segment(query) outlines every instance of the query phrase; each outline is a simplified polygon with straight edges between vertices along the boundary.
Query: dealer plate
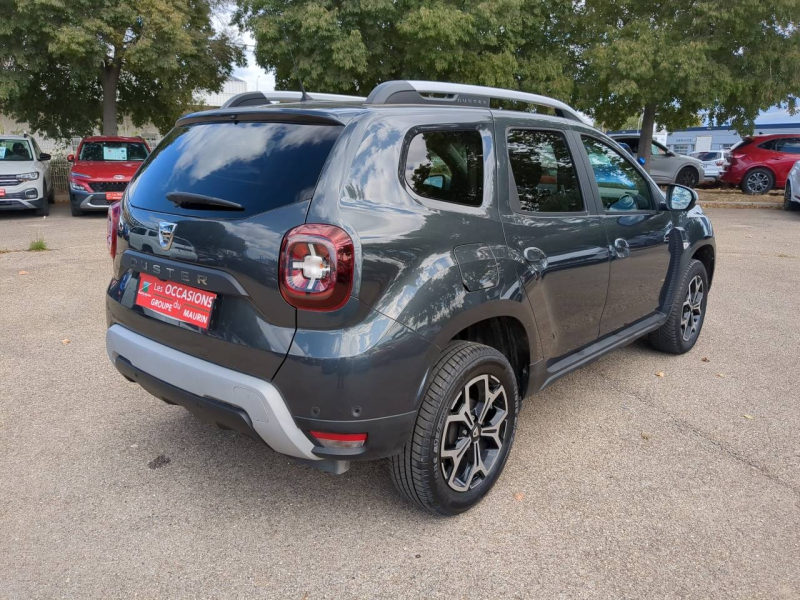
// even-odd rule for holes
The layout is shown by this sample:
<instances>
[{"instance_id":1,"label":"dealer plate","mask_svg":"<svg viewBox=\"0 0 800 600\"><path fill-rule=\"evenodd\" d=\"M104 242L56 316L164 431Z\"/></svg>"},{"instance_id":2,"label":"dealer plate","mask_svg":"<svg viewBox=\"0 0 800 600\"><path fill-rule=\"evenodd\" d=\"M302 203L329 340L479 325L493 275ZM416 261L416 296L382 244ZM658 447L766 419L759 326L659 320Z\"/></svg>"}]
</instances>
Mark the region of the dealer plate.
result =
<instances>
[{"instance_id":1,"label":"dealer plate","mask_svg":"<svg viewBox=\"0 0 800 600\"><path fill-rule=\"evenodd\" d=\"M164 281L141 272L139 276L139 289L136 297L135 304L141 306L183 322L192 324L204 329L208 329L211 314L217 294L170 281Z\"/></svg>"}]
</instances>

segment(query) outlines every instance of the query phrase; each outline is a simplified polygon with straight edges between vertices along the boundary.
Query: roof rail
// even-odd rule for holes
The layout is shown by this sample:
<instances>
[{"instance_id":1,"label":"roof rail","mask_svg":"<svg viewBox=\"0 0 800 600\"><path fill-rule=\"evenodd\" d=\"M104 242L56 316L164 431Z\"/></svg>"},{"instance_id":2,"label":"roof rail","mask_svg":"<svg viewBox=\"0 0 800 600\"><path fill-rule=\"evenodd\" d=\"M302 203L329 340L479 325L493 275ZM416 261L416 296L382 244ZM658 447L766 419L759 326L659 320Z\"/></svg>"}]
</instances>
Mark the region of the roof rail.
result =
<instances>
[{"instance_id":1,"label":"roof rail","mask_svg":"<svg viewBox=\"0 0 800 600\"><path fill-rule=\"evenodd\" d=\"M490 108L490 99L508 100L527 103L554 109L557 116L568 118L581 122L583 121L578 112L567 104L555 99L535 94L498 88L442 82L400 80L383 82L374 88L367 99L366 104L380 105L387 104L427 104L455 106L469 106ZM439 96L431 97L426 94L436 94Z\"/></svg>"},{"instance_id":2,"label":"roof rail","mask_svg":"<svg viewBox=\"0 0 800 600\"><path fill-rule=\"evenodd\" d=\"M299 91L275 91L269 92L253 91L235 95L226 101L221 108L230 108L250 106L261 106L273 103L298 102L302 101L303 93ZM365 102L365 97L314 92L306 95L305 101L342 102Z\"/></svg>"}]
</instances>

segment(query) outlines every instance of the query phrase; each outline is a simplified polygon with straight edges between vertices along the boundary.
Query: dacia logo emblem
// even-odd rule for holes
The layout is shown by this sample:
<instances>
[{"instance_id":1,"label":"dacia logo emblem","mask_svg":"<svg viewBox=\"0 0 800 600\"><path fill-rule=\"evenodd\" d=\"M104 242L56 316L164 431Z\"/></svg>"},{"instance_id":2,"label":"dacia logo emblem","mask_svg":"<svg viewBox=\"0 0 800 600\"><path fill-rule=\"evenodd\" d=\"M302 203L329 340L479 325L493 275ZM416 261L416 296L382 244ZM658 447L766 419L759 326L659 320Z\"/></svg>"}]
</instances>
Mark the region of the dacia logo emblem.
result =
<instances>
[{"instance_id":1,"label":"dacia logo emblem","mask_svg":"<svg viewBox=\"0 0 800 600\"><path fill-rule=\"evenodd\" d=\"M160 247L164 250L169 250L172 244L174 231L176 227L176 224L167 222L159 222L158 237Z\"/></svg>"}]
</instances>

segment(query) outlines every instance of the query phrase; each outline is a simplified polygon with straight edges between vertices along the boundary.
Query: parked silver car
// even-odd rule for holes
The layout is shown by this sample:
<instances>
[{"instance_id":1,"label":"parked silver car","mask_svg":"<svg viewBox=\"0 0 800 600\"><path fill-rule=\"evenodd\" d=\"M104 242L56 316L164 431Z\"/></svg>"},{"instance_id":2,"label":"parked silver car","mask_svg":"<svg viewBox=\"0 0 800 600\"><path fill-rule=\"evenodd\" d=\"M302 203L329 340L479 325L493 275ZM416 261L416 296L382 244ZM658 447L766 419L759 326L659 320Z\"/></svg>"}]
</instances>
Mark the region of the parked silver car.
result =
<instances>
[{"instance_id":1,"label":"parked silver car","mask_svg":"<svg viewBox=\"0 0 800 600\"><path fill-rule=\"evenodd\" d=\"M698 159L683 155L676 154L658 142L652 140L650 174L658 184L667 184L676 183L689 187L694 187L705 178L703 163ZM616 142L627 144L632 150L634 154L638 153L639 137L621 134L611 136Z\"/></svg>"},{"instance_id":2,"label":"parked silver car","mask_svg":"<svg viewBox=\"0 0 800 600\"><path fill-rule=\"evenodd\" d=\"M698 159L703 163L704 173L704 181L709 182L716 181L720 176L724 166L726 158L725 156L726 152L721 150L713 151L699 151L690 153L689 156Z\"/></svg>"},{"instance_id":3,"label":"parked silver car","mask_svg":"<svg viewBox=\"0 0 800 600\"><path fill-rule=\"evenodd\" d=\"M787 178L784 190L784 203L783 208L788 211L791 210L793 211L800 210L800 159L794 163L794 164L787 177Z\"/></svg>"}]
</instances>

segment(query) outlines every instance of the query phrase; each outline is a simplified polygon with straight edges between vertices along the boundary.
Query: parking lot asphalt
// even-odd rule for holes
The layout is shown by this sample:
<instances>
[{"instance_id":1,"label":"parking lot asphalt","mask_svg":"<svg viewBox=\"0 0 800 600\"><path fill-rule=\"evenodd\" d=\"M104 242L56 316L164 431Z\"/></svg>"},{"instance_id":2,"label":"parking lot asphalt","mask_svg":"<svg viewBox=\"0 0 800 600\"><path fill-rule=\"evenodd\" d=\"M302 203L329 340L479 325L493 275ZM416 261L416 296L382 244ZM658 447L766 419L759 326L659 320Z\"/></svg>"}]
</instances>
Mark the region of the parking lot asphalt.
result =
<instances>
[{"instance_id":1,"label":"parking lot asphalt","mask_svg":"<svg viewBox=\"0 0 800 600\"><path fill-rule=\"evenodd\" d=\"M498 484L476 509L453 519L434 518L415 509L395 494L384 462L357 464L339 478L302 466L237 434L204 425L181 408L168 406L126 381L110 365L104 349L104 290L110 276L103 217L71 218L65 205L57 205L48 219L0 213L0 251L25 249L34 237L43 235L50 252L0 252L0 598L501 598L800 598L800 212L709 209L717 233L718 265L709 298L707 319L697 347L680 358L657 353L640 341L570 375L525 401L513 452Z\"/></svg>"}]
</instances>

